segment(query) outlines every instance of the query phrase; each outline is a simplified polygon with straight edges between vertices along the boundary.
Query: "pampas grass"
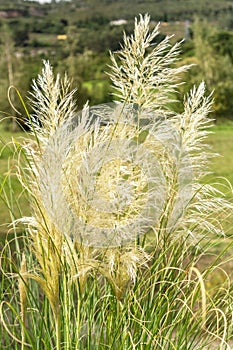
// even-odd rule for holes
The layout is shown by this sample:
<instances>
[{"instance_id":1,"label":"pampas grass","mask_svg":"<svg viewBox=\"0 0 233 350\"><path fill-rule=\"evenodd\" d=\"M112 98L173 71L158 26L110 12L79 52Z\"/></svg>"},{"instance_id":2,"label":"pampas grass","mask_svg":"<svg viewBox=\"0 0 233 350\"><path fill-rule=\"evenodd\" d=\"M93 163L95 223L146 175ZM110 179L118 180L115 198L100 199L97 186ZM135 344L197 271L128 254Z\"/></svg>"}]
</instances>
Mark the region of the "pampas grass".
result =
<instances>
[{"instance_id":1,"label":"pampas grass","mask_svg":"<svg viewBox=\"0 0 233 350\"><path fill-rule=\"evenodd\" d=\"M19 163L18 177L30 196L32 217L24 217L13 224L23 224L25 228L22 247L17 246L15 262L7 243L2 255L2 298L0 310L3 346L15 349L154 349L212 349L230 349L232 304L232 284L229 279L214 295L206 288L208 276L215 267L215 263L203 271L198 270L198 259L208 250L212 237L224 236L221 222L233 206L215 186L205 184L204 179L208 172L208 162L213 155L205 143L212 122L208 115L212 107L211 96L205 97L205 86L203 82L184 97L184 111L180 115L173 112L169 106L179 84L179 74L187 70L187 66L177 68L175 64L179 57L180 44L171 45L168 37L156 45L159 26L150 32L149 15L135 19L135 31L131 37L124 36L122 50L111 54L110 76L117 99L113 104L94 107L84 106L81 112L76 112L76 103L69 79L54 76L50 62L45 62L41 75L33 82L30 100L34 113L29 119L28 123L34 138L26 139L19 150L25 157L24 167ZM8 268L3 264L7 256L10 261Z\"/></svg>"}]
</instances>

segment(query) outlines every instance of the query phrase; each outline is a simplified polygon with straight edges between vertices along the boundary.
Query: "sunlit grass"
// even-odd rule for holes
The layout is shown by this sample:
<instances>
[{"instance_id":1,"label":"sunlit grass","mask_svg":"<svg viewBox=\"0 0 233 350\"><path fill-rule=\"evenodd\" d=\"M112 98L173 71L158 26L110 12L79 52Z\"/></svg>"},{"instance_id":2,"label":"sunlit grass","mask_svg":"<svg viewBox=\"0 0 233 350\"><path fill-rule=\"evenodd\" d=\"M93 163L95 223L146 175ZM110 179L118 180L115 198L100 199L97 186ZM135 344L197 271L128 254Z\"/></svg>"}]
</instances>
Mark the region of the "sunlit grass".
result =
<instances>
[{"instance_id":1,"label":"sunlit grass","mask_svg":"<svg viewBox=\"0 0 233 350\"><path fill-rule=\"evenodd\" d=\"M20 139L25 136L25 133L21 131L14 133L5 130L4 126L0 124L0 180L0 189L1 193L0 200L0 234L6 234L9 230L9 225L12 221L12 218L18 218L22 216L22 213L25 213L25 215L29 215L30 211L29 205L26 194L16 175L17 171L19 154L17 152L17 142L20 142Z\"/></svg>"},{"instance_id":2,"label":"sunlit grass","mask_svg":"<svg viewBox=\"0 0 233 350\"><path fill-rule=\"evenodd\" d=\"M232 158L233 154L233 125L222 124L217 126L213 127L213 134L209 136L209 143L214 151L220 155L213 158L210 166L214 177L224 177L230 181L233 186L233 162Z\"/></svg>"}]
</instances>

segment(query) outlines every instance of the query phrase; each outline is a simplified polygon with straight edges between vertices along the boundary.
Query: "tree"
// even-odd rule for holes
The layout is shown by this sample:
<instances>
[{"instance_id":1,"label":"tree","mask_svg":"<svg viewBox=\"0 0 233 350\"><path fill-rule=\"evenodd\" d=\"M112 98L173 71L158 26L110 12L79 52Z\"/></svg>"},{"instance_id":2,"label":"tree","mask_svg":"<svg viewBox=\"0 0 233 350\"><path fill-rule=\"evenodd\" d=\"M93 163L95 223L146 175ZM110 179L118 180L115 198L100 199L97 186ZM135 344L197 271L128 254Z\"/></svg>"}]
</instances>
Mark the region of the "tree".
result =
<instances>
[{"instance_id":1,"label":"tree","mask_svg":"<svg viewBox=\"0 0 233 350\"><path fill-rule=\"evenodd\" d=\"M7 82L8 87L14 86L14 85L16 81L15 75L14 73L13 62L15 58L13 54L14 52L14 42L12 38L10 31L9 33L9 28L5 25L3 26L2 35L2 50L5 54L5 58L3 62L1 63L6 64L7 70L7 80L5 80L5 84ZM14 108L12 111L12 131L15 132L17 128L16 115ZM12 105L15 105L15 96L13 93L11 96L11 101ZM6 89L6 91L8 91L4 83L3 85Z\"/></svg>"},{"instance_id":2,"label":"tree","mask_svg":"<svg viewBox=\"0 0 233 350\"><path fill-rule=\"evenodd\" d=\"M233 65L231 47L231 36L229 36L224 33L218 31L205 20L201 20L196 18L192 27L193 33L194 57L185 58L182 62L182 64L187 63L196 65L187 73L185 80L188 82L185 87L180 88L187 91L192 84L197 84L203 79L206 83L208 92L214 91L214 100L213 111L216 118L223 117L232 118L233 114L233 101L232 97L233 85ZM222 44L222 39L225 38L225 43Z\"/></svg>"}]
</instances>

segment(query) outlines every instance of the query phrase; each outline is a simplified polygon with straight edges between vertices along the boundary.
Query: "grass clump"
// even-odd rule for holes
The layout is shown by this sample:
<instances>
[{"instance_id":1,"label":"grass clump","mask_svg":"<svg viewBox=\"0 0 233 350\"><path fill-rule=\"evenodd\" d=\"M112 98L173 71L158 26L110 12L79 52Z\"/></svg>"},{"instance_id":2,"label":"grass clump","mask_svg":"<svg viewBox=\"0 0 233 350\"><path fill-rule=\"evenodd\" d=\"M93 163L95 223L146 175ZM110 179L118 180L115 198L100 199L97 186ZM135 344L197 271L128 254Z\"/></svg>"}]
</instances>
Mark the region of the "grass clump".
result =
<instances>
[{"instance_id":1,"label":"grass clump","mask_svg":"<svg viewBox=\"0 0 233 350\"><path fill-rule=\"evenodd\" d=\"M22 243L13 253L8 242L1 253L1 329L3 346L18 349L171 349L230 349L232 304L232 284L229 278L214 292L207 288L208 276L221 266L220 256L202 271L198 267L198 262L208 249L212 238L225 235L221 222L232 208L231 204L218 189L202 181L208 173L208 161L212 156L205 142L211 122L208 116L212 104L211 97L205 97L204 83L194 88L184 100L184 113L176 114L168 107L179 83L179 74L189 67L175 67L180 48L179 43L172 47L168 37L156 46L158 26L150 33L148 15L135 20L135 31L131 37L124 36L124 43L120 52L111 54L112 65L110 75L117 99L113 104L90 107L86 104L78 114L68 78L54 77L51 65L45 61L42 73L34 83L30 99L35 114L29 117L29 126L34 137L21 144L26 166L19 168L18 177L30 196L32 216L20 218L15 224L24 224L26 228Z\"/></svg>"}]
</instances>

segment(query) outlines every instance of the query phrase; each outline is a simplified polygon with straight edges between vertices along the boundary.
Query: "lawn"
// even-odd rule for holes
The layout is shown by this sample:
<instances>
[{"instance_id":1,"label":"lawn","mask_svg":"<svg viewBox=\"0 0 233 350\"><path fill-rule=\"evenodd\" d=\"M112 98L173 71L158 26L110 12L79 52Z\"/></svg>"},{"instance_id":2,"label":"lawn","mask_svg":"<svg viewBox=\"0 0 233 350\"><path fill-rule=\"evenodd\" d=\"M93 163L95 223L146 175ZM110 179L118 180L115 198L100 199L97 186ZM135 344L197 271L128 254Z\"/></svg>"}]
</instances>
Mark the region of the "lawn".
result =
<instances>
[{"instance_id":1,"label":"lawn","mask_svg":"<svg viewBox=\"0 0 233 350\"><path fill-rule=\"evenodd\" d=\"M209 136L209 142L214 152L217 152L220 156L214 157L211 165L211 169L214 177L226 177L231 183L233 186L233 125L218 125L213 128L213 134Z\"/></svg>"},{"instance_id":2,"label":"lawn","mask_svg":"<svg viewBox=\"0 0 233 350\"><path fill-rule=\"evenodd\" d=\"M210 169L212 173L210 176L211 181L218 182L222 184L216 186L223 192L232 203L233 198L233 194L232 190L230 186L233 186L233 125L218 125L213 128L213 134L209 136L208 142L211 146L212 150L218 154L212 160L210 165ZM224 223L225 232L229 235L233 235L233 213L229 213L228 222ZM226 181L228 179L229 183Z\"/></svg>"},{"instance_id":3,"label":"lawn","mask_svg":"<svg viewBox=\"0 0 233 350\"><path fill-rule=\"evenodd\" d=\"M22 216L22 214L29 215L29 205L24 192L22 186L17 178L16 174L17 170L17 157L15 154L15 150L12 144L12 139L20 141L26 135L22 132L13 133L0 128L0 187L0 230L0 234L3 234L9 231L9 223L11 223L13 217L18 218ZM11 211L7 208L10 207Z\"/></svg>"}]
</instances>

